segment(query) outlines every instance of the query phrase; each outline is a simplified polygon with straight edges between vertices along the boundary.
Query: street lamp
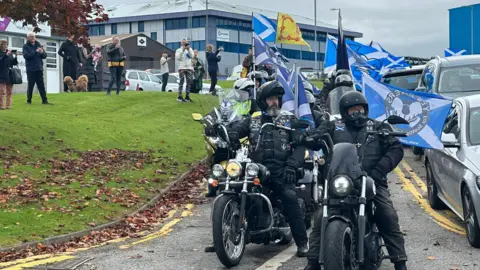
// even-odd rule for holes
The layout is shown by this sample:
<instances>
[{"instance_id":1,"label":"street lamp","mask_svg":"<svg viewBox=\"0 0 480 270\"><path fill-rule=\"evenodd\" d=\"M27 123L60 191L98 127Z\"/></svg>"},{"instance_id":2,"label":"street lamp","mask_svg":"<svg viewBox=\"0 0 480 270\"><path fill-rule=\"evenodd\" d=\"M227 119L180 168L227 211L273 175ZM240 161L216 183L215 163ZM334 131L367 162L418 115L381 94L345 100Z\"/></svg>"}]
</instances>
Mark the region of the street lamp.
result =
<instances>
[{"instance_id":1,"label":"street lamp","mask_svg":"<svg viewBox=\"0 0 480 270\"><path fill-rule=\"evenodd\" d=\"M319 52L319 42L317 39L317 0L314 0L314 32L315 46L314 51L315 49L315 72L318 72L319 68L318 67L317 56Z\"/></svg>"}]
</instances>

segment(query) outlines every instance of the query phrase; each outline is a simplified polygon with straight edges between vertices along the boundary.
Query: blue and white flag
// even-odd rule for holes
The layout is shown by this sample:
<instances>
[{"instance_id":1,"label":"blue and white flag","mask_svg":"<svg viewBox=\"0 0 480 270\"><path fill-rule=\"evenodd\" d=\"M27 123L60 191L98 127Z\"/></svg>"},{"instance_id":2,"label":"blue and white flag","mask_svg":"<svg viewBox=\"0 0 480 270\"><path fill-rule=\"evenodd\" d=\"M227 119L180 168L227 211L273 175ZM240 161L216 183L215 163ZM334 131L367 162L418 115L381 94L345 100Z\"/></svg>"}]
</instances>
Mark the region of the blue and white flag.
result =
<instances>
[{"instance_id":1,"label":"blue and white flag","mask_svg":"<svg viewBox=\"0 0 480 270\"><path fill-rule=\"evenodd\" d=\"M273 52L266 42L261 39L256 33L253 33L254 41L255 65L263 65L268 64L273 65L277 65L277 61L275 53Z\"/></svg>"},{"instance_id":2,"label":"blue and white flag","mask_svg":"<svg viewBox=\"0 0 480 270\"><path fill-rule=\"evenodd\" d=\"M276 33L277 25L270 19L262 14L254 13L253 15L252 24L255 35L256 34L262 39L267 42L275 42L276 38Z\"/></svg>"},{"instance_id":3,"label":"blue and white flag","mask_svg":"<svg viewBox=\"0 0 480 270\"><path fill-rule=\"evenodd\" d=\"M381 83L376 81L368 75L364 75L363 80L363 91L367 99L369 106L369 117L378 121L382 121L392 115L400 116L409 122L409 124L396 125L401 131L407 133L407 137L398 138L404 144L424 148L443 149L443 145L440 139L445 121L453 102L437 95L400 89L392 86Z\"/></svg>"},{"instance_id":4,"label":"blue and white flag","mask_svg":"<svg viewBox=\"0 0 480 270\"><path fill-rule=\"evenodd\" d=\"M307 120L310 124L311 127L315 127L311 110L306 95L302 79L299 73L298 76L298 95L297 93L298 100L298 104L297 117L301 119Z\"/></svg>"},{"instance_id":5,"label":"blue and white flag","mask_svg":"<svg viewBox=\"0 0 480 270\"><path fill-rule=\"evenodd\" d=\"M458 49L446 48L444 49L445 57L455 56L466 55L466 53L467 53L465 49L462 50Z\"/></svg>"},{"instance_id":6,"label":"blue and white flag","mask_svg":"<svg viewBox=\"0 0 480 270\"><path fill-rule=\"evenodd\" d=\"M277 80L283 87L285 91L285 93L283 97L282 98L282 105L281 109L289 112L294 113L295 104L294 95L292 89L289 84L283 77L279 76L278 75Z\"/></svg>"}]
</instances>

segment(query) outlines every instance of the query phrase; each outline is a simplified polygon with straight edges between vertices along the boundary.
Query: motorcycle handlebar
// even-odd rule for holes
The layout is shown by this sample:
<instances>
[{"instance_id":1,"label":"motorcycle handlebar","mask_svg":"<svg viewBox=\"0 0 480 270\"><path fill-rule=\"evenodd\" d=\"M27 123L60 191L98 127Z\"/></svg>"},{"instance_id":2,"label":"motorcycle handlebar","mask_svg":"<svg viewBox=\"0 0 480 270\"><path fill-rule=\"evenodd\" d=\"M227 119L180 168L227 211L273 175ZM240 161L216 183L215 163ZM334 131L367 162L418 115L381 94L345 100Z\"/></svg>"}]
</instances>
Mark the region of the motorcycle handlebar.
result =
<instances>
[{"instance_id":1,"label":"motorcycle handlebar","mask_svg":"<svg viewBox=\"0 0 480 270\"><path fill-rule=\"evenodd\" d=\"M378 131L368 131L367 134L370 135L390 136L401 137L407 137L407 134L404 132L398 132L386 130L380 130Z\"/></svg>"}]
</instances>

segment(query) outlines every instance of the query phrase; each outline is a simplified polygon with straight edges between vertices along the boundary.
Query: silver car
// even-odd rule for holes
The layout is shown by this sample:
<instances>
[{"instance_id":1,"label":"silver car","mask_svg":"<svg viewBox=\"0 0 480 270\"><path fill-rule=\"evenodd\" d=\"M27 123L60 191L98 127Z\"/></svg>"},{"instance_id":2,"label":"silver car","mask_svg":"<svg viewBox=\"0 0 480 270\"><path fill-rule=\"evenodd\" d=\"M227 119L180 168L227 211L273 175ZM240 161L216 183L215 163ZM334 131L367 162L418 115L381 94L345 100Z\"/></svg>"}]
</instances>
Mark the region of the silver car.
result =
<instances>
[{"instance_id":1,"label":"silver car","mask_svg":"<svg viewBox=\"0 0 480 270\"><path fill-rule=\"evenodd\" d=\"M425 162L427 177L428 200L433 209L441 209L447 206L461 218L465 223L468 241L473 247L480 248L480 230L478 217L480 217L480 95L473 95L456 99L444 127L442 135L442 141L445 149L439 150L430 149L426 150Z\"/></svg>"}]
</instances>

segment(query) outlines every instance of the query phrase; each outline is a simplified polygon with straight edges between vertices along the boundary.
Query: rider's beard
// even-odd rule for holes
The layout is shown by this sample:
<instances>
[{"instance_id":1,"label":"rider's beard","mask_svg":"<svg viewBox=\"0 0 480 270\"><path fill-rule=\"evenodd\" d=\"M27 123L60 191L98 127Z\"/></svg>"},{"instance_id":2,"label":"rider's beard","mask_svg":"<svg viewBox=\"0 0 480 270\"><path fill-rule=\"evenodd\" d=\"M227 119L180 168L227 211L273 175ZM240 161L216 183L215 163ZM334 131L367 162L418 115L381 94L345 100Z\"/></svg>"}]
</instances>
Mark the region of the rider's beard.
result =
<instances>
[{"instance_id":1,"label":"rider's beard","mask_svg":"<svg viewBox=\"0 0 480 270\"><path fill-rule=\"evenodd\" d=\"M278 116L280 112L280 108L275 104L271 106L270 106L267 111L267 114L272 117L274 117Z\"/></svg>"}]
</instances>

